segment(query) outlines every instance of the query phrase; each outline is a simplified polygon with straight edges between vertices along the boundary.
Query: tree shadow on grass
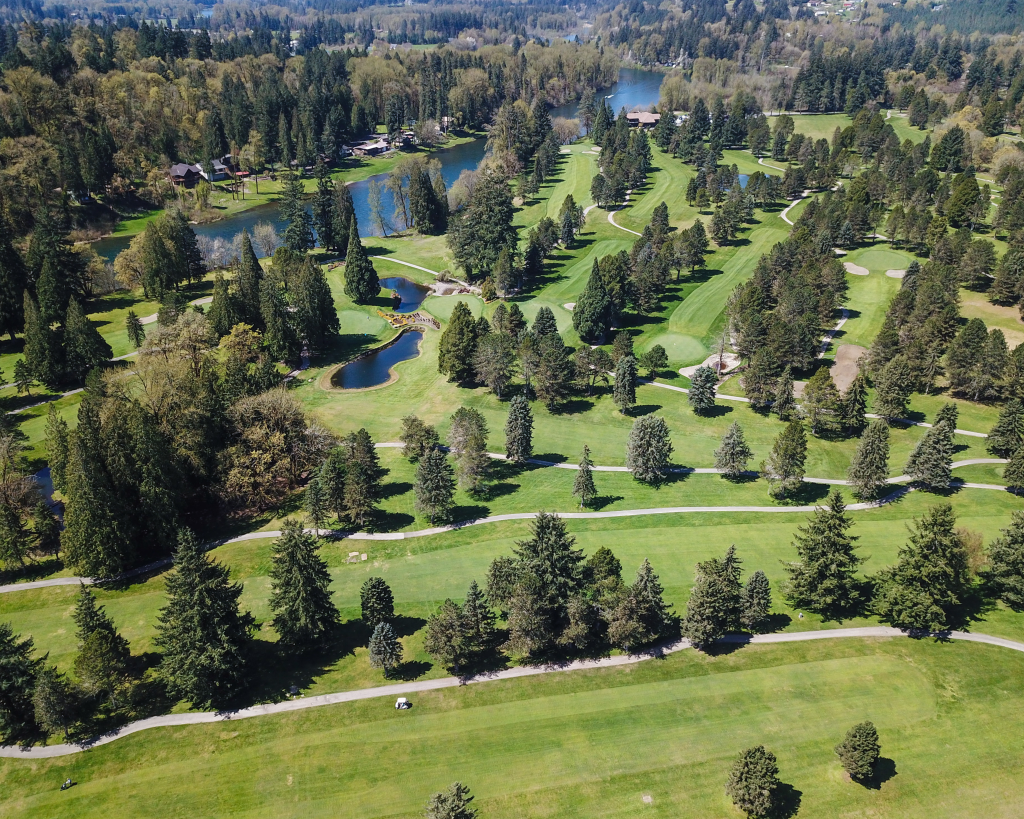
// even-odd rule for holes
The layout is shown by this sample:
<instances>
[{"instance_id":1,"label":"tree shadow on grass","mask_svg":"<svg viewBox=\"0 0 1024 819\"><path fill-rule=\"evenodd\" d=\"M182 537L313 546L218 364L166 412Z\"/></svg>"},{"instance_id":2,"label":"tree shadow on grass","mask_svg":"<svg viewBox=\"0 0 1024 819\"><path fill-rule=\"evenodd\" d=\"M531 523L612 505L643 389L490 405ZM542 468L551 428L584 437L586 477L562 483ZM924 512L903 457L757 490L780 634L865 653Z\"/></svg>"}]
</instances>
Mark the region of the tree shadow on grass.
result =
<instances>
[{"instance_id":1,"label":"tree shadow on grass","mask_svg":"<svg viewBox=\"0 0 1024 819\"><path fill-rule=\"evenodd\" d=\"M780 613L772 613L766 618L760 633L773 633L782 631L792 623L792 619L788 614Z\"/></svg>"},{"instance_id":2,"label":"tree shadow on grass","mask_svg":"<svg viewBox=\"0 0 1024 819\"><path fill-rule=\"evenodd\" d=\"M772 819L790 819L796 816L799 811L802 799L802 792L790 784L781 782L776 791L774 808L771 814Z\"/></svg>"},{"instance_id":3,"label":"tree shadow on grass","mask_svg":"<svg viewBox=\"0 0 1024 819\"><path fill-rule=\"evenodd\" d=\"M886 757L880 757L877 761L871 776L863 780L859 780L858 784L868 789L880 791L882 784L894 778L898 773L895 761Z\"/></svg>"},{"instance_id":4,"label":"tree shadow on grass","mask_svg":"<svg viewBox=\"0 0 1024 819\"><path fill-rule=\"evenodd\" d=\"M520 484L503 481L490 484L487 488L486 493L487 500L493 500L502 497L508 496L513 494L521 488Z\"/></svg>"},{"instance_id":5,"label":"tree shadow on grass","mask_svg":"<svg viewBox=\"0 0 1024 819\"><path fill-rule=\"evenodd\" d=\"M587 505L587 510L592 511L600 511L610 505L618 501L624 500L624 496L607 495L603 496L597 496L591 499L590 500Z\"/></svg>"},{"instance_id":6,"label":"tree shadow on grass","mask_svg":"<svg viewBox=\"0 0 1024 819\"><path fill-rule=\"evenodd\" d=\"M402 663L391 671L386 679L389 681L411 681L421 677L430 671L434 667L431 663L423 661L407 661Z\"/></svg>"},{"instance_id":7,"label":"tree shadow on grass","mask_svg":"<svg viewBox=\"0 0 1024 819\"><path fill-rule=\"evenodd\" d=\"M381 489L381 499L387 499L405 494L413 489L413 484L406 482L400 481L384 484Z\"/></svg>"},{"instance_id":8,"label":"tree shadow on grass","mask_svg":"<svg viewBox=\"0 0 1024 819\"><path fill-rule=\"evenodd\" d=\"M474 505L458 505L453 508L449 519L451 523L456 526L484 518L489 515L491 510L487 506L480 504Z\"/></svg>"},{"instance_id":9,"label":"tree shadow on grass","mask_svg":"<svg viewBox=\"0 0 1024 819\"><path fill-rule=\"evenodd\" d=\"M803 482L797 490L789 493L783 498L774 498L775 502L780 505L803 505L822 503L832 490L833 486L829 484L820 484Z\"/></svg>"},{"instance_id":10,"label":"tree shadow on grass","mask_svg":"<svg viewBox=\"0 0 1024 819\"><path fill-rule=\"evenodd\" d=\"M715 404L714 406L701 413L700 417L707 418L719 418L724 416L733 412L735 408L730 404Z\"/></svg>"},{"instance_id":11,"label":"tree shadow on grass","mask_svg":"<svg viewBox=\"0 0 1024 819\"><path fill-rule=\"evenodd\" d=\"M550 409L551 414L557 416L578 414L586 412L594 407L594 402L584 398L574 398L560 402Z\"/></svg>"},{"instance_id":12,"label":"tree shadow on grass","mask_svg":"<svg viewBox=\"0 0 1024 819\"><path fill-rule=\"evenodd\" d=\"M628 416L636 418L645 415L651 414L663 408L662 405L650 404L637 404L632 407L628 413Z\"/></svg>"},{"instance_id":13,"label":"tree shadow on grass","mask_svg":"<svg viewBox=\"0 0 1024 819\"><path fill-rule=\"evenodd\" d=\"M415 523L415 517L407 513L397 512L387 512L379 511L365 528L369 532L392 532L400 530Z\"/></svg>"},{"instance_id":14,"label":"tree shadow on grass","mask_svg":"<svg viewBox=\"0 0 1024 819\"><path fill-rule=\"evenodd\" d=\"M8 570L0 571L0 585L12 584L18 581L30 581L42 579L63 569L65 565L56 557L49 557L41 560L29 563L24 566Z\"/></svg>"}]
</instances>

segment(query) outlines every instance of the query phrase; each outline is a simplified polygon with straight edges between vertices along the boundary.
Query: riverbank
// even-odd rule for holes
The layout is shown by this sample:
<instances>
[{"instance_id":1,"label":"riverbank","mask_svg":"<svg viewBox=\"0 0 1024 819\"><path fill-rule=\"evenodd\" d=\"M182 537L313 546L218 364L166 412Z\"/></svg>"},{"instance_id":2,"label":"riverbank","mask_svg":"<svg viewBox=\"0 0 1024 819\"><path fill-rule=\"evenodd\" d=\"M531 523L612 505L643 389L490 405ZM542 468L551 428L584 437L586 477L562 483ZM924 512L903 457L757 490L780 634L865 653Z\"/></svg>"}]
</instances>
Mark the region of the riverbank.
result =
<instances>
[{"instance_id":1,"label":"riverbank","mask_svg":"<svg viewBox=\"0 0 1024 819\"><path fill-rule=\"evenodd\" d=\"M279 200L285 182L279 174L276 180L261 177L257 185L247 186L242 199L233 197L226 183L214 183L210 201L210 207L203 213L192 219L193 224L209 225L240 214L257 207L275 204ZM429 156L483 139L487 136L482 132L462 132L449 137L444 143L429 149L416 149L393 152L377 157L350 157L345 159L331 173L332 180L344 179L346 185L361 182L373 176L389 173L404 157L420 155ZM114 230L87 242L91 244L110 239L129 239L142 232L151 221L164 213L166 209L154 209L136 217L122 220ZM305 191L308 195L315 190L317 182L312 176L305 176L302 180Z\"/></svg>"}]
</instances>

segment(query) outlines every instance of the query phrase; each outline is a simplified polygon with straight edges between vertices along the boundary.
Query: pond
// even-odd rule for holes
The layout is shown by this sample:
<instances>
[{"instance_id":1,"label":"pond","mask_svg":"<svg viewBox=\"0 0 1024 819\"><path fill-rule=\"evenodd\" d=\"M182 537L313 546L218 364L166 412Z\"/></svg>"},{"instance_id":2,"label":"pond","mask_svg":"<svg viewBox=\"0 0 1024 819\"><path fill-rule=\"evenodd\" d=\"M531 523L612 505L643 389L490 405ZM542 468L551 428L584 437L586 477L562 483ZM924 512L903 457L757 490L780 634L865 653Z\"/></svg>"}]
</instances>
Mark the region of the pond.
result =
<instances>
[{"instance_id":1,"label":"pond","mask_svg":"<svg viewBox=\"0 0 1024 819\"><path fill-rule=\"evenodd\" d=\"M359 389L385 384L390 378L392 369L396 364L416 357L419 353L419 348L424 332L420 330L412 330L404 333L395 343L341 367L331 376L331 385L336 388L347 389Z\"/></svg>"},{"instance_id":2,"label":"pond","mask_svg":"<svg viewBox=\"0 0 1024 819\"><path fill-rule=\"evenodd\" d=\"M394 312L402 314L412 313L416 311L430 292L429 288L402 277L391 277L380 279L381 286L398 294L401 298L401 304L396 308L392 308Z\"/></svg>"}]
</instances>

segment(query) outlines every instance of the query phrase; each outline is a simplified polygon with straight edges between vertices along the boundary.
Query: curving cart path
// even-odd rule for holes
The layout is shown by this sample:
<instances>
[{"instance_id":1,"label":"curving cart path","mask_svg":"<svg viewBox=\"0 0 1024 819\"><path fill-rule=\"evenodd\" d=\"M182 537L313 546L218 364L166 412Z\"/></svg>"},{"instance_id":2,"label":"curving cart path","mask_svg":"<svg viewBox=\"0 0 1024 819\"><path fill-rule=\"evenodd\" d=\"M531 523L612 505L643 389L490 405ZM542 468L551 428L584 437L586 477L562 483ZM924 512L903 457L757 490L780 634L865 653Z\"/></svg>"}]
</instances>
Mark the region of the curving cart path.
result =
<instances>
[{"instance_id":1,"label":"curving cart path","mask_svg":"<svg viewBox=\"0 0 1024 819\"><path fill-rule=\"evenodd\" d=\"M715 513L727 512L732 513L811 513L817 505L787 506L730 506L684 506L618 510L599 512L559 512L559 516L565 519L598 519L670 514ZM347 540L392 541L431 536L483 524L521 520L533 520L538 512L522 512L489 516L414 531L377 533L328 530L307 530L322 536ZM0 594L46 588L103 582L93 578L77 577L57 577L47 579L0 586ZM874 501L848 504L847 511L860 511L878 508L893 502L912 491L912 487L898 485L911 479L907 474L888 478L886 482L897 487L889 495ZM211 550L225 544L280 537L278 529L252 532L232 538L212 542L207 546ZM169 557L110 579L125 580L167 567L173 563ZM1007 464L1005 459L975 458L952 463L953 468L982 464ZM1008 491L1007 486L956 481L952 486L962 488ZM709 468L674 467L668 471L677 474L721 474L721 470ZM574 470L579 469L576 465L530 458L527 462L538 466ZM813 484L849 485L848 480L806 477L802 481ZM615 472L629 472L626 466L593 466L594 471ZM398 448L404 446L397 442L377 443L378 448ZM504 454L488 453L489 457L498 460L508 460Z\"/></svg>"},{"instance_id":2,"label":"curving cart path","mask_svg":"<svg viewBox=\"0 0 1024 819\"><path fill-rule=\"evenodd\" d=\"M42 759L73 755L149 729L221 722L292 712L325 706L368 699L399 696L472 684L546 674L629 665L691 648L690 641L683 639L635 654L614 656L559 664L515 667L493 673L464 678L452 677L382 686L259 705L237 710L163 715L133 722L111 732L82 742L28 748L0 746L0 757L20 759ZM1024 643L983 634L956 631L930 635L910 635L896 628L880 626L755 635L728 635L719 642L735 644L770 644L846 638L888 638L910 636L932 636L942 640L956 640L987 644L1024 653Z\"/></svg>"}]
</instances>

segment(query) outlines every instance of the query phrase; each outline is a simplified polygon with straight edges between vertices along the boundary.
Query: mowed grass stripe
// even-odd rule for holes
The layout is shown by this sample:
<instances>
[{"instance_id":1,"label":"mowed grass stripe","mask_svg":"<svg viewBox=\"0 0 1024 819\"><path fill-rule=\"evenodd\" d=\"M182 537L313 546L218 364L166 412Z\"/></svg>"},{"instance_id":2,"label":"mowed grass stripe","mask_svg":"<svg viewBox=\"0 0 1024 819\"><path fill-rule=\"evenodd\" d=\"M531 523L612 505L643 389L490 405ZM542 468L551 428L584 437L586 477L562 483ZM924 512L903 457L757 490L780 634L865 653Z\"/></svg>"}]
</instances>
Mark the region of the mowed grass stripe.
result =
<instances>
[{"instance_id":1,"label":"mowed grass stripe","mask_svg":"<svg viewBox=\"0 0 1024 819\"><path fill-rule=\"evenodd\" d=\"M52 815L58 803L63 817L178 816L186 815L352 817L420 815L425 796L457 778L470 784L487 817L547 815L552 805L560 805L559 816L616 816L640 810L640 790L657 794L652 811L669 817L680 799L702 818L733 815L721 792L730 763L741 748L764 742L779 755L783 779L802 791L805 816L885 806L902 782L898 777L878 793L845 782L830 749L852 723L870 717L881 730L884 754L893 758L915 795L900 800L901 816L955 815L934 811L954 801L961 783L969 783L982 803L1000 797L1020 809L1019 789L1004 789L998 771L1018 765L1023 752L1011 738L1022 722L1020 660L985 646L953 646L902 641L830 641L825 645L755 647L713 659L689 652L635 667L503 682L417 695L413 712L396 713L389 702L377 700L241 722L154 731L65 760L0 763L0 783L32 796L4 805L5 816ZM991 779L983 774L973 754L951 753L945 741L953 737L995 762ZM65 795L43 784L67 774L81 784ZM956 690L956 707L950 708L950 685Z\"/></svg>"}]
</instances>

